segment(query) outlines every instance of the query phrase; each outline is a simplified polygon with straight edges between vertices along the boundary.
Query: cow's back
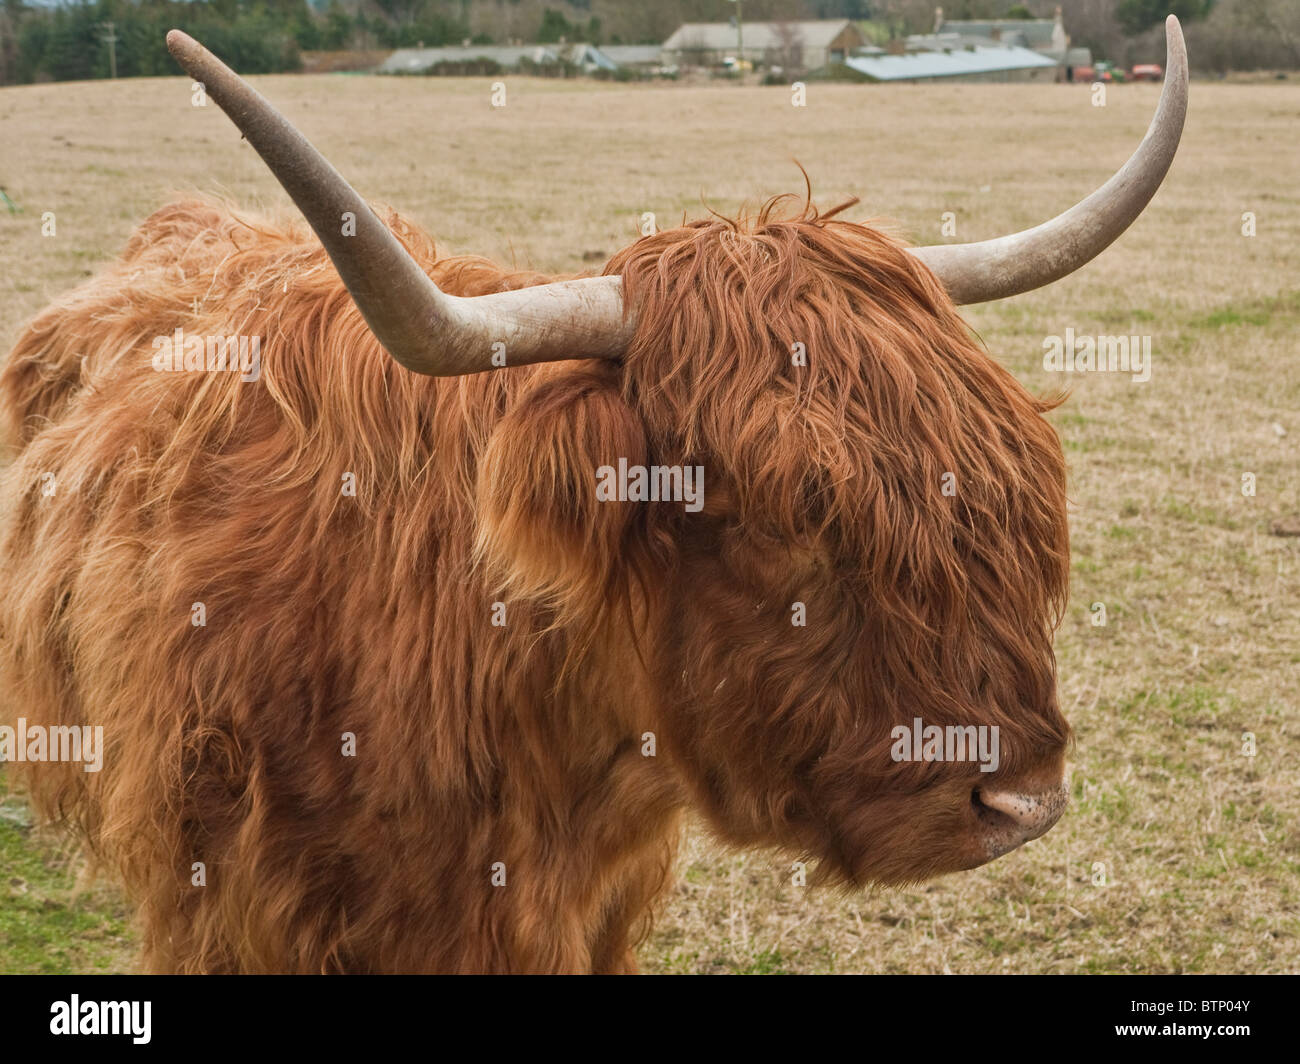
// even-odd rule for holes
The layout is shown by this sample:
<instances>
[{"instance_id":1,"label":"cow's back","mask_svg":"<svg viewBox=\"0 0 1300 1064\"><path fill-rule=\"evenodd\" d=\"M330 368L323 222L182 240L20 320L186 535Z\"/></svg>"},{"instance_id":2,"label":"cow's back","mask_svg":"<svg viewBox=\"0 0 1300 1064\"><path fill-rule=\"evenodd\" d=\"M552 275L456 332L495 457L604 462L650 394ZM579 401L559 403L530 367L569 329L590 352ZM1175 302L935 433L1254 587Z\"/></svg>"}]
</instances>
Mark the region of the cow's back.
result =
<instances>
[{"instance_id":1,"label":"cow's back","mask_svg":"<svg viewBox=\"0 0 1300 1064\"><path fill-rule=\"evenodd\" d=\"M490 629L490 594L472 561L474 461L513 387L493 375L446 382L405 373L376 344L315 240L205 201L169 206L148 219L113 267L38 317L23 333L0 377L0 401L20 453L5 475L0 552L8 580L0 592L6 719L104 727L104 770L89 774L74 764L30 766L25 779L45 813L70 818L125 881L144 913L146 964L153 969L230 970L487 967L510 951L492 940L492 896L462 870L510 850L510 840L481 826L502 797L505 751L524 745L502 703L527 704L553 679L524 607L513 616L514 633ZM190 336L258 337L259 373L159 365L159 350ZM443 285L466 293L503 286L505 275L469 259L441 267ZM427 269L433 266L433 246L410 230L399 230ZM545 789L521 767L514 767L511 787ZM449 911L477 932L448 928Z\"/></svg>"}]
</instances>

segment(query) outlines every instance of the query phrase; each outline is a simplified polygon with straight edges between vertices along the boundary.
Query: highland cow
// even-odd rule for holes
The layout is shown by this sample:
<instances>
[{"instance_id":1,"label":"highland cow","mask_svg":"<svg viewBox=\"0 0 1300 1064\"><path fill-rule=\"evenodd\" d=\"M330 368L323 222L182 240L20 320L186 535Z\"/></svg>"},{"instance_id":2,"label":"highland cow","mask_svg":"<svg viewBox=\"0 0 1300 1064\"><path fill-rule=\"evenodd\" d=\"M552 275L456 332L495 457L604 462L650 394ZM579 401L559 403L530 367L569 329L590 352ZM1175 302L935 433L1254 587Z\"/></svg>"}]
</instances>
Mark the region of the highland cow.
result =
<instances>
[{"instance_id":1,"label":"highland cow","mask_svg":"<svg viewBox=\"0 0 1300 1064\"><path fill-rule=\"evenodd\" d=\"M0 403L18 453L3 482L0 672L6 717L41 727L103 727L102 771L70 763L15 763L40 810L73 825L138 906L145 969L166 972L624 972L669 877L682 814L694 808L723 841L814 860L820 882L901 884L979 865L1046 831L1061 813L1068 726L1057 704L1053 634L1067 599L1068 541L1064 456L1047 409L980 347L955 307L1043 285L1081 266L1132 223L1163 180L1181 132L1188 83L1181 34L1171 20L1169 75L1151 131L1123 171L1081 205L1036 230L979 244L911 249L871 228L780 198L749 219L699 221L638 239L595 277L561 280L437 254L430 239L395 215L385 222L253 91L182 33L168 37L173 52L267 160L317 234L200 199L164 207L139 228L116 263L28 324L0 375ZM601 467L698 469L702 505L596 496ZM916 724L957 734L997 728L996 762L891 754L893 731ZM258 374L173 351L159 366L160 337L258 338Z\"/></svg>"}]
</instances>

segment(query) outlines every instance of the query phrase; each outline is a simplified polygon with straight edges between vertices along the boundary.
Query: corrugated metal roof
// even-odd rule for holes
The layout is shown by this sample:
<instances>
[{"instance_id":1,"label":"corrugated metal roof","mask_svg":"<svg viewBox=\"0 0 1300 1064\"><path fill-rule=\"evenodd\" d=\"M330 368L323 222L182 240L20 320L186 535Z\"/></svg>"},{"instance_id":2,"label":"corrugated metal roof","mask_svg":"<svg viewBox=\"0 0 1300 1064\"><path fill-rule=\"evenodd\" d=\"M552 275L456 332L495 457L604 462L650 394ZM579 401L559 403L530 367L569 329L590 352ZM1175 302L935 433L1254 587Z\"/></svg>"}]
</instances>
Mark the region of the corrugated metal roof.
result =
<instances>
[{"instance_id":1,"label":"corrugated metal roof","mask_svg":"<svg viewBox=\"0 0 1300 1064\"><path fill-rule=\"evenodd\" d=\"M789 40L808 47L826 47L847 28L858 29L849 19L777 22L745 22L743 26L745 51L784 48ZM735 48L737 44L737 28L733 23L684 23L663 44L664 50L690 50L695 49L717 51Z\"/></svg>"},{"instance_id":2,"label":"corrugated metal roof","mask_svg":"<svg viewBox=\"0 0 1300 1064\"><path fill-rule=\"evenodd\" d=\"M845 60L848 67L875 80L886 81L935 78L1026 69L1056 67L1056 63L1032 50L1018 47L992 47L969 50L939 51L924 51L904 55L854 56Z\"/></svg>"},{"instance_id":3,"label":"corrugated metal roof","mask_svg":"<svg viewBox=\"0 0 1300 1064\"><path fill-rule=\"evenodd\" d=\"M591 44L581 42L572 45L560 46L559 51L562 56L567 62L586 68L595 68L611 71L618 69L619 64L601 49Z\"/></svg>"},{"instance_id":4,"label":"corrugated metal roof","mask_svg":"<svg viewBox=\"0 0 1300 1064\"><path fill-rule=\"evenodd\" d=\"M976 36L991 36L993 30L999 30L1003 40L1007 40L1008 35L1014 35L1027 42L1031 46L1046 46L1051 44L1056 21L1051 19L1017 20L1013 19L995 20L954 20L944 19L941 28L943 32L954 32Z\"/></svg>"},{"instance_id":5,"label":"corrugated metal roof","mask_svg":"<svg viewBox=\"0 0 1300 1064\"><path fill-rule=\"evenodd\" d=\"M944 31L937 34L917 34L906 36L906 51L940 51L961 49L969 47L1006 48L1018 46L1013 42L1000 42L991 38L956 34Z\"/></svg>"},{"instance_id":6,"label":"corrugated metal roof","mask_svg":"<svg viewBox=\"0 0 1300 1064\"><path fill-rule=\"evenodd\" d=\"M396 50L377 69L382 73L407 73L423 71L443 62L463 63L481 59L489 59L505 67L515 66L525 57L538 64L559 63L559 56L548 47L538 45L520 46L471 45L467 47L454 46L429 48L409 48Z\"/></svg>"},{"instance_id":7,"label":"corrugated metal roof","mask_svg":"<svg viewBox=\"0 0 1300 1064\"><path fill-rule=\"evenodd\" d=\"M599 50L618 64L656 63L660 61L662 56L662 47L658 45L602 45Z\"/></svg>"},{"instance_id":8,"label":"corrugated metal roof","mask_svg":"<svg viewBox=\"0 0 1300 1064\"><path fill-rule=\"evenodd\" d=\"M557 64L562 60L579 66L615 70L619 65L594 45L579 42L572 44L512 46L480 45L400 49L392 53L378 68L379 73L414 73L427 70L441 63L470 63L483 59L492 60L504 68L517 67L526 58L539 65Z\"/></svg>"}]
</instances>

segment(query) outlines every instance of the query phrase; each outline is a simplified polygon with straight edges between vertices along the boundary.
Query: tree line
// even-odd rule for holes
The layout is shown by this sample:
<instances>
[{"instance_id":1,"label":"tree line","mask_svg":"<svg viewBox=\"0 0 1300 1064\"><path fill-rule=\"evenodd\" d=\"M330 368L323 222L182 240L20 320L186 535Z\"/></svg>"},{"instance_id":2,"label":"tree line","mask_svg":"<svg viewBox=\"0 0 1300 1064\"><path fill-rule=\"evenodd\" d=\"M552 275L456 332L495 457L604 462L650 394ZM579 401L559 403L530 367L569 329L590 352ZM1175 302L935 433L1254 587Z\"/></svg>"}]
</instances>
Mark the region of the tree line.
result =
<instances>
[{"instance_id":1,"label":"tree line","mask_svg":"<svg viewBox=\"0 0 1300 1064\"><path fill-rule=\"evenodd\" d=\"M0 84L176 74L177 69L163 45L166 31L175 27L190 33L242 73L300 70L302 52L391 49L400 47L527 42L660 43L685 21L726 21L738 10L730 0L62 0L0 0ZM1300 0L744 0L744 18L751 21L841 17L873 21L877 36L895 37L932 30L935 6L944 6L946 18L1050 17L1059 2L1074 44L1091 48L1095 55L1126 63L1158 57L1163 51L1162 18L1172 10L1183 20L1194 67L1205 70L1300 68Z\"/></svg>"}]
</instances>

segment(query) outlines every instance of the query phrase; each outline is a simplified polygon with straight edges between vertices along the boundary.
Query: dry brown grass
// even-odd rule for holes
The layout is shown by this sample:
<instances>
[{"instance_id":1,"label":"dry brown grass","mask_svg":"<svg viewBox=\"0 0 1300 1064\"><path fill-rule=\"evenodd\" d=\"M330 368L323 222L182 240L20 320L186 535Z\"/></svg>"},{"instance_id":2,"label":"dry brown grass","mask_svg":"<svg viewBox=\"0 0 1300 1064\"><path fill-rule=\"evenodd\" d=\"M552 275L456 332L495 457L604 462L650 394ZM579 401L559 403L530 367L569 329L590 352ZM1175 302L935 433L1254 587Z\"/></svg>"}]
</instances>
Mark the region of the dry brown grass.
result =
<instances>
[{"instance_id":1,"label":"dry brown grass","mask_svg":"<svg viewBox=\"0 0 1300 1064\"><path fill-rule=\"evenodd\" d=\"M1067 972L1296 972L1300 709L1300 539L1269 535L1271 521L1300 511L1300 279L1300 162L1295 149L1300 93L1295 85L1194 84L1188 126L1171 176L1140 223L1098 261L1053 288L968 312L992 351L1037 392L1071 384L1074 396L1056 415L1072 465L1074 583L1072 608L1058 639L1062 700L1078 732L1073 808L1049 836L990 866L917 889L843 898L792 887L785 864L768 854L728 855L694 829L683 846L682 876L641 956L648 971ZM806 165L822 205L861 195L849 217L888 216L918 242L938 241L941 212L957 211L960 239L977 239L1038 223L1101 183L1137 143L1154 109L1158 85L1113 86L1106 108L1093 108L1084 86L810 86L807 108L793 109L787 89L635 87L507 79L508 106L491 109L488 80L267 77L255 81L367 195L393 204L437 234L445 251L472 251L553 271L579 271L635 237L644 210L665 226L708 205L724 212L803 186L792 157ZM25 212L0 215L0 343L9 344L23 320L117 251L134 225L175 190L219 190L246 204L286 202L272 179L214 106L192 108L188 84L179 79L0 90L0 184ZM1154 371L1146 385L1104 374L1063 380L1042 369L1042 339L1072 326L1079 333L1150 334ZM38 235L44 210L57 212L58 237ZM1258 236L1241 236L1241 213L1257 212ZM1089 624L1091 603L1107 604L1107 627ZM1258 756L1241 755L1243 732L1257 735ZM1242 496L1242 473L1257 474L1258 495Z\"/></svg>"}]
</instances>

